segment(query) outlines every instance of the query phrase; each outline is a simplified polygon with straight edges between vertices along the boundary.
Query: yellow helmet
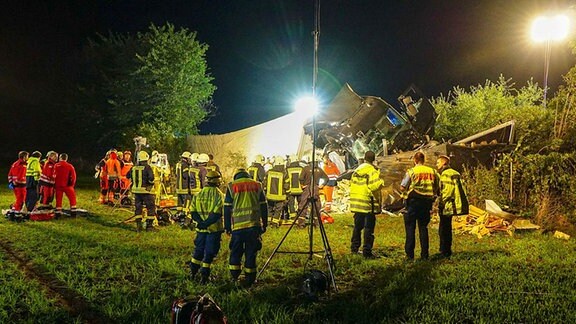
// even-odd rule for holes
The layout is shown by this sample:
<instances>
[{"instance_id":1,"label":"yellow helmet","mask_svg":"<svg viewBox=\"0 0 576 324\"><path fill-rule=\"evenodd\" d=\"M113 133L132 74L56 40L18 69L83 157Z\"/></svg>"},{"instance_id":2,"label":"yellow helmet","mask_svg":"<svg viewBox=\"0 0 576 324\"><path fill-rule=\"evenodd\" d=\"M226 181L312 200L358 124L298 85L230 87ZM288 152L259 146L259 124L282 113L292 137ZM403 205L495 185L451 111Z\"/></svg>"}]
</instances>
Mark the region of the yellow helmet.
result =
<instances>
[{"instance_id":1,"label":"yellow helmet","mask_svg":"<svg viewBox=\"0 0 576 324\"><path fill-rule=\"evenodd\" d=\"M281 156L278 156L274 157L274 165L277 166L284 166L285 164L285 159Z\"/></svg>"},{"instance_id":2,"label":"yellow helmet","mask_svg":"<svg viewBox=\"0 0 576 324\"><path fill-rule=\"evenodd\" d=\"M254 162L258 163L263 164L265 163L265 159L263 155L261 154L259 154L255 156Z\"/></svg>"},{"instance_id":3,"label":"yellow helmet","mask_svg":"<svg viewBox=\"0 0 576 324\"><path fill-rule=\"evenodd\" d=\"M148 161L149 157L148 153L144 151L139 151L137 156L139 161Z\"/></svg>"},{"instance_id":4,"label":"yellow helmet","mask_svg":"<svg viewBox=\"0 0 576 324\"><path fill-rule=\"evenodd\" d=\"M187 159L190 158L192 154L190 152L186 151L185 151L181 154L181 158L182 157Z\"/></svg>"},{"instance_id":5,"label":"yellow helmet","mask_svg":"<svg viewBox=\"0 0 576 324\"><path fill-rule=\"evenodd\" d=\"M196 153L192 153L190 159L194 162L196 162L198 160L199 154L195 152Z\"/></svg>"},{"instance_id":6,"label":"yellow helmet","mask_svg":"<svg viewBox=\"0 0 576 324\"><path fill-rule=\"evenodd\" d=\"M216 171L212 170L214 171L209 171L206 175L207 183L218 185L220 181L221 175L218 171Z\"/></svg>"},{"instance_id":7,"label":"yellow helmet","mask_svg":"<svg viewBox=\"0 0 576 324\"><path fill-rule=\"evenodd\" d=\"M209 157L208 154L204 153L200 154L199 155L197 161L199 163L207 163L209 161Z\"/></svg>"}]
</instances>

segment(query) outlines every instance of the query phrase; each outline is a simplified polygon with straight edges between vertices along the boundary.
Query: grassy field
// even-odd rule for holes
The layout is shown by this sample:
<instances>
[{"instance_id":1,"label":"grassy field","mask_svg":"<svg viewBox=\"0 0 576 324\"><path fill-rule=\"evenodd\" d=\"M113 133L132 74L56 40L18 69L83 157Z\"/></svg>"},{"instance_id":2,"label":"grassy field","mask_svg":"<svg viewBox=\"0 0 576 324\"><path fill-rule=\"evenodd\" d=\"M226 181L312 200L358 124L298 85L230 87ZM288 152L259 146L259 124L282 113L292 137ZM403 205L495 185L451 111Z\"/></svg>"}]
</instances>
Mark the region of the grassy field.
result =
<instances>
[{"instance_id":1,"label":"grassy field","mask_svg":"<svg viewBox=\"0 0 576 324\"><path fill-rule=\"evenodd\" d=\"M576 245L573 240L565 241L535 232L518 233L513 237L498 235L478 239L471 235L454 236L454 255L450 260L405 262L403 250L404 234L402 218L379 216L377 222L375 252L386 257L374 260L364 260L361 256L349 254L352 218L349 214L335 215L335 223L326 227L336 266L335 276L340 291L315 303L307 302L299 290L305 269L327 270L324 260L317 257L308 262L305 255L277 254L257 284L250 290L239 289L230 284L227 270L228 238L223 236L222 248L212 268L216 281L206 286L188 280L185 262L191 257L193 233L174 225L161 228L159 233L136 233L132 225L120 224L122 220L132 215L130 211L96 205L97 191L94 183L88 181L79 187L79 207L90 210L90 216L44 222L13 223L0 219L0 323L57 323L165 323L169 321L171 303L175 298L210 293L224 311L231 323L378 323L401 322L421 323L436 322L513 323L517 322L576 323L576 285ZM263 237L264 246L258 258L259 266L263 265L288 228L268 229ZM308 251L308 231L293 229L280 250ZM14 198L4 185L0 189L0 205L6 209ZM437 252L438 243L436 229L431 229L431 253ZM315 231L316 247L321 250L319 235Z\"/></svg>"}]
</instances>

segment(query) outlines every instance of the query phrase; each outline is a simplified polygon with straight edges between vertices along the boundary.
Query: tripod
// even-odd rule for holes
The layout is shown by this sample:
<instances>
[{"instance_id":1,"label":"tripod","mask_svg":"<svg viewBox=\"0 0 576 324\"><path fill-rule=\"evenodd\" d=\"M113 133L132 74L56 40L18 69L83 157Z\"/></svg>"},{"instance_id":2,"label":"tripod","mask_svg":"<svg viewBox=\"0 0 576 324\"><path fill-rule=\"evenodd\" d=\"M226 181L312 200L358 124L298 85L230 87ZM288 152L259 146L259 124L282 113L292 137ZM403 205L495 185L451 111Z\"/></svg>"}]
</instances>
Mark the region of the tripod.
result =
<instances>
[{"instance_id":1,"label":"tripod","mask_svg":"<svg viewBox=\"0 0 576 324\"><path fill-rule=\"evenodd\" d=\"M324 253L323 257L326 261L328 266L330 279L334 291L338 290L335 282L334 269L335 267L332 253L318 206L318 188L315 181L315 171L317 167L315 162L316 136L316 125L315 115L312 116L312 146L311 169L311 176L309 186L303 190L308 190L308 195L305 205L300 207L296 217L285 234L264 265L257 275L257 280L268 266L274 256L278 253L308 254L308 261L312 260L312 257L320 253ZM310 210L310 215L308 227L309 246L308 251L278 251L298 220L307 209L309 204ZM313 98L316 93L316 89L318 70L318 49L320 29L320 0L315 0L315 28L313 32L314 42L314 60L312 94ZM323 251L314 251L314 220L317 221L319 230L323 245Z\"/></svg>"}]
</instances>

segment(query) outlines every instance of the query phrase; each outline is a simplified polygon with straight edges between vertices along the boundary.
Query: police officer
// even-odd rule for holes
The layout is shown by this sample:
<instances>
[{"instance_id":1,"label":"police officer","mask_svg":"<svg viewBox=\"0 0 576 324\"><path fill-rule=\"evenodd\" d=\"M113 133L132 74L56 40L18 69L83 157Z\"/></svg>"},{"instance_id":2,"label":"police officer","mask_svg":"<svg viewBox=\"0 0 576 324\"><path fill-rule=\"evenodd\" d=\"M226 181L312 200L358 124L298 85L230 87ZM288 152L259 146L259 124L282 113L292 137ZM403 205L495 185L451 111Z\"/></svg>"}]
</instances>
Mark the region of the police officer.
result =
<instances>
[{"instance_id":1,"label":"police officer","mask_svg":"<svg viewBox=\"0 0 576 324\"><path fill-rule=\"evenodd\" d=\"M33 211L35 207L38 200L38 187L40 175L42 171L40 164L40 159L42 155L40 151L34 151L27 161L26 174L26 207L29 212Z\"/></svg>"},{"instance_id":2,"label":"police officer","mask_svg":"<svg viewBox=\"0 0 576 324\"><path fill-rule=\"evenodd\" d=\"M228 184L224 204L224 224L226 232L231 235L230 248L229 268L233 280L237 281L242 271L241 261L244 255L245 286L249 287L254 283L257 273L256 259L257 253L262 248L261 238L261 234L266 231L268 214L267 211L267 202L260 182L252 180L249 173L244 169L238 169L235 173L232 182Z\"/></svg>"},{"instance_id":3,"label":"police officer","mask_svg":"<svg viewBox=\"0 0 576 324\"><path fill-rule=\"evenodd\" d=\"M151 167L148 163L149 157L148 153L144 151L138 151L138 164L132 168L130 175L132 186L131 190L134 194L135 198L135 219L137 226L137 231L139 232L143 230L143 219L142 215L143 211L143 206L145 206L147 210L146 225L146 231L154 231L153 224L155 219L156 211L154 189L154 173Z\"/></svg>"},{"instance_id":4,"label":"police officer","mask_svg":"<svg viewBox=\"0 0 576 324\"><path fill-rule=\"evenodd\" d=\"M192 279L199 271L201 275L201 283L207 283L209 280L211 264L213 260L219 252L221 240L221 235L224 230L222 217L223 213L223 194L219 188L221 176L219 172L215 171L209 171L206 176L206 186L193 199L191 206L191 216L196 225L196 237L194 241L195 249L190 264L190 275Z\"/></svg>"},{"instance_id":5,"label":"police officer","mask_svg":"<svg viewBox=\"0 0 576 324\"><path fill-rule=\"evenodd\" d=\"M424 165L425 159L425 155L421 152L415 152L413 159L415 166L407 171L405 176L401 184L401 188L405 201L407 212L404 216L405 229L406 233L405 247L406 257L410 260L414 259L415 237L416 224L418 224L421 252L421 259L428 259L429 255L429 248L428 225L430 221L430 213L436 195L439 195L439 176L435 169Z\"/></svg>"}]
</instances>

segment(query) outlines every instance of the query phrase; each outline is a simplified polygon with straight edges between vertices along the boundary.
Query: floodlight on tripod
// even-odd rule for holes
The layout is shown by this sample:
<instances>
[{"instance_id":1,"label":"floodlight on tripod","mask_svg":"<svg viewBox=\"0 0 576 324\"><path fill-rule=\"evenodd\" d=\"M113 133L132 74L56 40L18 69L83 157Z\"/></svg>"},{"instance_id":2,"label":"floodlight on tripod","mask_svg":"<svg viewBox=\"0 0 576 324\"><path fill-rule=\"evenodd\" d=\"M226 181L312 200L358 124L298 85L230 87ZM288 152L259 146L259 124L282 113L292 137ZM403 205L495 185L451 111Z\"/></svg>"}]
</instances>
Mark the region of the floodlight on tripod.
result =
<instances>
[{"instance_id":1,"label":"floodlight on tripod","mask_svg":"<svg viewBox=\"0 0 576 324\"><path fill-rule=\"evenodd\" d=\"M315 0L315 28L312 34L314 39L314 56L312 88L312 95L299 99L295 105L295 109L300 112L309 113L312 117L312 137L311 176L310 183L305 190L309 190L309 196L303 208L299 208L298 212L287 231L263 266L257 276L258 279L268 266L276 253L307 254L309 262L313 256L320 253L324 253L323 257L327 262L329 273L328 275L331 285L336 292L337 290L334 274L334 260L323 223L320 215L320 211L317 206L317 202L319 198L319 193L316 189L316 182L315 171L318 167L316 163L316 115L319 105L316 95L318 68L318 49L320 29L320 0ZM310 215L308 223L309 246L309 250L305 252L301 251L279 251L282 244L299 219L309 206L310 210ZM314 225L316 219L323 244L323 251L314 251L313 241Z\"/></svg>"}]
</instances>

